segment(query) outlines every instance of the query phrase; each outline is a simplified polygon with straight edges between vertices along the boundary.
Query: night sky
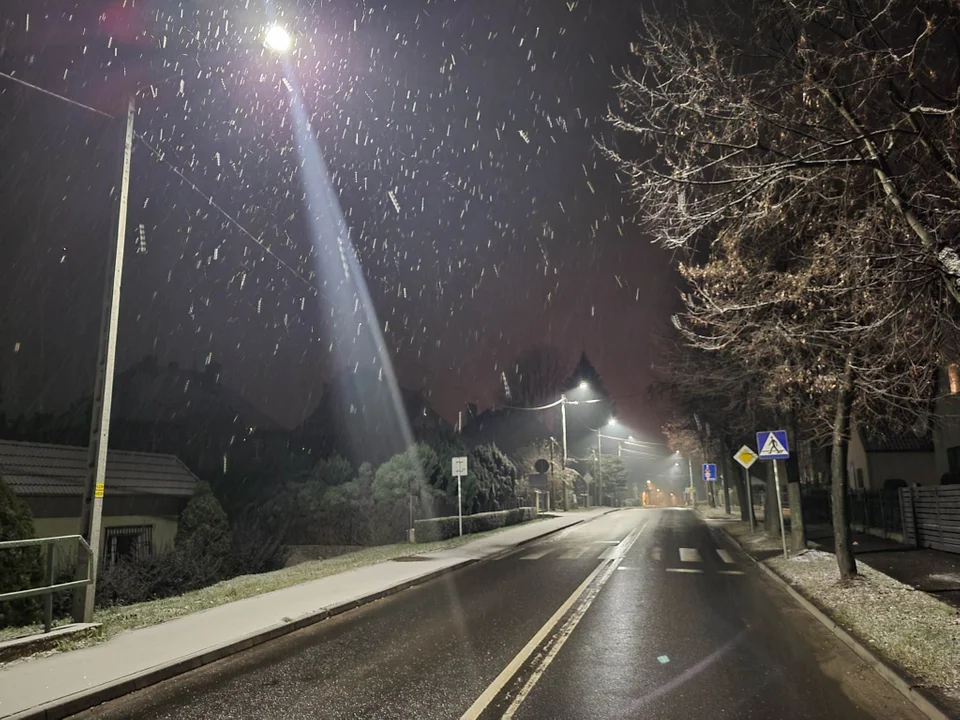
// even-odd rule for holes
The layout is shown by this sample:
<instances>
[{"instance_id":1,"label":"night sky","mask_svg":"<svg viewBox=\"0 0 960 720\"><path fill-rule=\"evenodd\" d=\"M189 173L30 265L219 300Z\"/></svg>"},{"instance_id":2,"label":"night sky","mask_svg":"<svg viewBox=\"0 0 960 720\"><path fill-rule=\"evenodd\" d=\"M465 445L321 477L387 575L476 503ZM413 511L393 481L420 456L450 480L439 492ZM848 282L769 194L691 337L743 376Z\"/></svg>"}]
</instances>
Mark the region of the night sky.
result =
<instances>
[{"instance_id":1,"label":"night sky","mask_svg":"<svg viewBox=\"0 0 960 720\"><path fill-rule=\"evenodd\" d=\"M618 404L623 421L654 435L660 422L647 407L652 332L666 326L678 282L665 255L635 228L612 166L595 147L612 135L602 117L615 102L613 71L630 63L629 45L639 24L639 3L542 0L264 2L260 0L5 0L0 7L0 70L118 116L124 92L140 86L136 127L144 142L135 143L120 328L119 370L148 354L200 368L210 359L223 364L222 380L285 425L293 427L317 404L325 378L365 364L344 298L323 284L331 258L317 247L303 152L296 141L290 88L298 88L313 137L330 173L401 386L427 390L436 409L452 421L465 402L493 403L503 367L532 344L552 343L574 360L586 349ZM0 77L0 382L6 412L58 411L92 388L104 264L113 230L123 125ZM264 31L275 17L294 33L296 46L287 63L263 48Z\"/></svg>"}]
</instances>

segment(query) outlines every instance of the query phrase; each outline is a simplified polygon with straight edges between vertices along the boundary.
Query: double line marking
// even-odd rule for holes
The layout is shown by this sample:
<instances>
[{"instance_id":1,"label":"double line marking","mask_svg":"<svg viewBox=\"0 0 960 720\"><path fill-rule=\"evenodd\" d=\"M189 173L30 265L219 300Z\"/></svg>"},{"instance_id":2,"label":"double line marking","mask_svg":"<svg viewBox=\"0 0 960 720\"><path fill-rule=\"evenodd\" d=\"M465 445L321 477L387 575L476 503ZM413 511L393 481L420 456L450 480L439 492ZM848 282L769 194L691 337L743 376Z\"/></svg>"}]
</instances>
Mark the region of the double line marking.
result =
<instances>
[{"instance_id":1,"label":"double line marking","mask_svg":"<svg viewBox=\"0 0 960 720\"><path fill-rule=\"evenodd\" d=\"M565 616L576 605L574 610L556 633L549 640L549 647L539 660L525 683L501 718L512 718L524 700L534 688L587 611L603 586L618 567L623 558L636 541L645 527L645 522L611 550L611 559L603 562L585 579L501 672L462 716L460 720L475 720L480 717L504 688L508 685Z\"/></svg>"}]
</instances>

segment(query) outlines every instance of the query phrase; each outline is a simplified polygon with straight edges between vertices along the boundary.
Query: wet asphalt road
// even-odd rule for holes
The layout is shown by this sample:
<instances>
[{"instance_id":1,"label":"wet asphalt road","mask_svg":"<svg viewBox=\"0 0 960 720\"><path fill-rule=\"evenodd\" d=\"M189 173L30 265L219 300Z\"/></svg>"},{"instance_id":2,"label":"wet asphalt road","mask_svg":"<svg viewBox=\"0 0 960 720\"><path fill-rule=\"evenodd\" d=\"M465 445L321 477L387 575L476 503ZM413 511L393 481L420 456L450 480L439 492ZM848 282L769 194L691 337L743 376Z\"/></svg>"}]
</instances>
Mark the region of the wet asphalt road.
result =
<instances>
[{"instance_id":1,"label":"wet asphalt road","mask_svg":"<svg viewBox=\"0 0 960 720\"><path fill-rule=\"evenodd\" d=\"M473 705L476 717L559 718L886 718L919 718L919 713L810 616L688 511L682 510L624 510L520 548L506 557L472 566L75 717L89 720L273 718L459 718ZM530 642L540 632L543 642Z\"/></svg>"}]
</instances>

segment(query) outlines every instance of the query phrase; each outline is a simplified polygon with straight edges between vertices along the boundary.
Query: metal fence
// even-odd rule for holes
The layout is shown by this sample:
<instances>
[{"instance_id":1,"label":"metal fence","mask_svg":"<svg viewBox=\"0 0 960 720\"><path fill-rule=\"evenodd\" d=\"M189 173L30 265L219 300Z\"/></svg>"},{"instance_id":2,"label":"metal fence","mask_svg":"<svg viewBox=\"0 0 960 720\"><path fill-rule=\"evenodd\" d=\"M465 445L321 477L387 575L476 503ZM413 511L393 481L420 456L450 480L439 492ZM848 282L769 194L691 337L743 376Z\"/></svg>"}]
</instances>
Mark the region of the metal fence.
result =
<instances>
[{"instance_id":1,"label":"metal fence","mask_svg":"<svg viewBox=\"0 0 960 720\"><path fill-rule=\"evenodd\" d=\"M953 553L960 553L960 485L948 485L950 486L912 487L900 489L900 496L903 506L905 541L920 547L926 547Z\"/></svg>"},{"instance_id":2,"label":"metal fence","mask_svg":"<svg viewBox=\"0 0 960 720\"><path fill-rule=\"evenodd\" d=\"M848 505L852 524L867 529L876 529L886 534L903 532L903 516L900 497L896 489L886 490L871 490L857 489L848 492ZM804 520L806 524L832 524L831 493L829 488L815 487L802 487Z\"/></svg>"},{"instance_id":3,"label":"metal fence","mask_svg":"<svg viewBox=\"0 0 960 720\"><path fill-rule=\"evenodd\" d=\"M82 536L75 535L0 542L0 551L15 551L26 548L45 548L44 573L46 584L40 587L14 590L0 593L0 602L44 595L44 632L50 632L52 625L53 603L53 594L86 585L92 581L91 574L92 550ZM87 564L86 578L56 584L55 550L58 543L72 541L86 552Z\"/></svg>"}]
</instances>

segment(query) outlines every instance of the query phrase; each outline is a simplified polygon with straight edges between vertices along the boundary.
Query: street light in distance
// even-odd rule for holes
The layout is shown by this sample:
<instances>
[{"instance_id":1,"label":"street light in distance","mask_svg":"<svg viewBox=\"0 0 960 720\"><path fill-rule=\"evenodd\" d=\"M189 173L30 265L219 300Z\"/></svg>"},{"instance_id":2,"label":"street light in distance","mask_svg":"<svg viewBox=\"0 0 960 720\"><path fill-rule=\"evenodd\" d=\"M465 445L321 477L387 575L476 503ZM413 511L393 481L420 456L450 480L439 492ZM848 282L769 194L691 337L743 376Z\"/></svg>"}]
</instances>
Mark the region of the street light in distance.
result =
<instances>
[{"instance_id":1,"label":"street light in distance","mask_svg":"<svg viewBox=\"0 0 960 720\"><path fill-rule=\"evenodd\" d=\"M286 29L279 25L273 25L266 32L264 43L267 48L279 53L285 53L289 51L292 45L292 38Z\"/></svg>"},{"instance_id":2,"label":"street light in distance","mask_svg":"<svg viewBox=\"0 0 960 720\"><path fill-rule=\"evenodd\" d=\"M589 383L586 381L581 381L578 386L579 389L584 390L589 389Z\"/></svg>"}]
</instances>

